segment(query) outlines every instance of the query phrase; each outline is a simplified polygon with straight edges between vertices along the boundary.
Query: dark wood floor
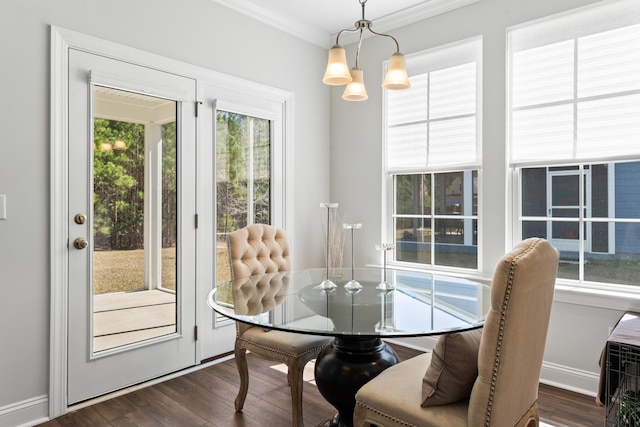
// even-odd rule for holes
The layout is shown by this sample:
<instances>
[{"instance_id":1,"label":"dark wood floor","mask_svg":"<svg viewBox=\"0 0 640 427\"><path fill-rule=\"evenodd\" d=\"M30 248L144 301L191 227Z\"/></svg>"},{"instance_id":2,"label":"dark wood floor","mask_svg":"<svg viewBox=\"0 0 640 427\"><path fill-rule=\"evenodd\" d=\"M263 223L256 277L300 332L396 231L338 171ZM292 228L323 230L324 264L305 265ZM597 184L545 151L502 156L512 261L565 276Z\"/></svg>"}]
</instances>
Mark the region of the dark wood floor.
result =
<instances>
[{"instance_id":1,"label":"dark wood floor","mask_svg":"<svg viewBox=\"0 0 640 427\"><path fill-rule=\"evenodd\" d=\"M230 360L147 387L74 411L40 425L44 427L59 427L63 426L120 427L132 426L183 427L199 426L208 427L277 427L291 425L290 397L285 374L273 368L274 364L249 354L250 378L249 392L243 412L237 414L234 409L234 399L238 389L239 380L234 360ZM559 427L594 427L604 425L604 410L596 405L593 397L541 385L539 392L539 404L541 421ZM305 426L316 426L332 416L336 410L322 398L311 380L305 385L303 406ZM401 360L414 356L419 352L402 347L394 346Z\"/></svg>"}]
</instances>

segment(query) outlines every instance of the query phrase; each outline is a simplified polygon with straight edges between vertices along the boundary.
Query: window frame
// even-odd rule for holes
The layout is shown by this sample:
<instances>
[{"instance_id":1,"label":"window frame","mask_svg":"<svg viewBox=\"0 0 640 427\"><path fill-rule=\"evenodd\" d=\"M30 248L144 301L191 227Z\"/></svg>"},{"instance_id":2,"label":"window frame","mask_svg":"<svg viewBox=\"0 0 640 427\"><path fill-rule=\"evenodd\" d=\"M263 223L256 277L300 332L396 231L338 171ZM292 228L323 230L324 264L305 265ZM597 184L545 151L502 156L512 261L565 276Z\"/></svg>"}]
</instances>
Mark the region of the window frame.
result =
<instances>
[{"instance_id":1,"label":"window frame","mask_svg":"<svg viewBox=\"0 0 640 427\"><path fill-rule=\"evenodd\" d=\"M507 230L507 239L514 245L523 239L523 220L542 220L542 217L527 217L523 215L524 195L521 190L523 183L523 169L532 168L546 168L546 180L550 179L550 168L575 167L579 174L579 215L577 220L579 233L579 268L578 279L557 278L556 300L574 303L579 301L585 304L619 309L621 304L628 305L630 295L640 296L640 285L590 281L584 279L584 254L594 252L585 246L588 234L584 227L599 222L609 223L609 230L617 223L640 222L640 220L625 217L617 218L609 212L606 218L594 217L584 211L590 206L585 197L585 191L591 191L591 171L585 176L585 171L596 165L617 165L623 163L640 161L640 153L632 154L597 156L575 156L571 158L557 158L528 160L512 160L511 155L513 148L513 113L542 105L571 105L574 110L573 126L574 132L574 154L576 150L576 138L578 122L576 117L577 105L594 100L611 99L640 93L639 89L583 97L578 94L577 85L577 74L575 74L573 96L568 100L536 104L532 107L513 106L513 59L514 53L527 49L513 50L511 34L516 31L534 32L539 23L538 32L544 32L541 28L558 28L564 20L583 13L592 14L597 13L599 7L615 3L624 4L625 0L612 2L601 2L513 27L507 29L507 62L508 66L507 79L507 155L506 163L509 179L508 204L511 214L507 218L510 223ZM586 35L595 35L612 29L621 28L631 25L626 15L617 27L609 22L603 23L607 27L591 31ZM547 40L526 48L541 47L558 42L547 31L542 38ZM584 37L581 29L570 29L566 31L575 33L565 40L572 40L575 48L580 37ZM548 216L544 220L550 223L559 217ZM613 186L609 169L608 186ZM606 300L602 300L602 296L607 296Z\"/></svg>"},{"instance_id":2,"label":"window frame","mask_svg":"<svg viewBox=\"0 0 640 427\"><path fill-rule=\"evenodd\" d=\"M407 62L410 76L418 74L425 74L475 61L476 65L475 84L475 113L471 115L466 114L452 117L464 117L471 116L475 117L475 143L476 155L474 161L457 164L426 165L422 167L394 168L388 166L387 161L389 157L388 132L389 127L387 111L388 101L388 92L383 90L382 105L382 209L381 234L383 242L395 242L395 222L396 218L395 205L396 201L395 188L395 177L400 175L417 174L439 174L472 171L476 171L478 192L477 201L477 210L472 219L477 222L477 230L476 243L477 253L476 268L465 268L434 264L400 261L396 261L396 250L394 249L388 262L389 266L408 269L453 272L460 274L476 275L482 271L482 218L480 213L482 204L482 53L482 36L477 36L407 55ZM454 65L435 67L428 65L431 55L444 63L453 61ZM443 117L427 119L427 123L434 122L443 122ZM443 215L434 215L432 206L431 220L442 219ZM411 71L425 67L427 71L419 72ZM388 61L384 61L383 69L385 71ZM434 262L434 250L430 260ZM459 53L458 58L454 52Z\"/></svg>"},{"instance_id":3,"label":"window frame","mask_svg":"<svg viewBox=\"0 0 640 427\"><path fill-rule=\"evenodd\" d=\"M429 212L417 213L399 213L397 207L397 198L393 197L390 228L393 234L390 241L395 241L396 223L397 219L415 219L421 221L429 221L431 230L439 230L438 221L462 221L462 247L476 247L476 268L460 267L435 263L439 252L435 250L429 250L429 263L398 260L397 244L389 264L403 267L442 270L477 272L479 268L478 238L479 218L477 204L474 212L474 188L479 189L479 168L460 168L444 171L436 171L406 174L401 173L389 174L392 190L396 187L394 183L397 177L411 175L430 176L430 192L432 196L437 195L437 176L444 176L450 174L462 174L464 187L461 213L438 212L438 199L434 197L430 203ZM448 242L438 241L438 234L431 232L429 241L418 240L431 248L435 248L439 245L460 244ZM474 236L476 241L474 245Z\"/></svg>"}]
</instances>

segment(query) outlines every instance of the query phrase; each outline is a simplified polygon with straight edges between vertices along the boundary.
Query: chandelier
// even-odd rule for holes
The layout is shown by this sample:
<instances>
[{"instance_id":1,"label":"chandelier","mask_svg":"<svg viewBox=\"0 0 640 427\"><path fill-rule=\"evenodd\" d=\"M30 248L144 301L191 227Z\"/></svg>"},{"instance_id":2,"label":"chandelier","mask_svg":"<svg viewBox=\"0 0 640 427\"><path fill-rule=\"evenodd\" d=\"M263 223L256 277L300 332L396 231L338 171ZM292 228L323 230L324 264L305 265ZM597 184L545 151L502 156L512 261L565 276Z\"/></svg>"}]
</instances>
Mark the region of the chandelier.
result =
<instances>
[{"instance_id":1,"label":"chandelier","mask_svg":"<svg viewBox=\"0 0 640 427\"><path fill-rule=\"evenodd\" d=\"M328 64L322 81L328 85L346 85L342 98L348 101L362 101L368 98L363 79L363 71L359 67L359 56L365 29L375 35L391 38L395 43L397 51L390 56L387 73L381 87L390 90L400 90L409 88L410 84L407 73L404 55L400 53L398 41L392 35L378 33L371 29L372 22L365 18L365 5L368 0L359 0L362 10L362 19L355 22L354 28L341 30L337 35L335 44L329 51ZM355 66L350 69L347 63L345 50L339 43L339 38L343 32L355 32L359 31L359 40L356 53Z\"/></svg>"}]
</instances>

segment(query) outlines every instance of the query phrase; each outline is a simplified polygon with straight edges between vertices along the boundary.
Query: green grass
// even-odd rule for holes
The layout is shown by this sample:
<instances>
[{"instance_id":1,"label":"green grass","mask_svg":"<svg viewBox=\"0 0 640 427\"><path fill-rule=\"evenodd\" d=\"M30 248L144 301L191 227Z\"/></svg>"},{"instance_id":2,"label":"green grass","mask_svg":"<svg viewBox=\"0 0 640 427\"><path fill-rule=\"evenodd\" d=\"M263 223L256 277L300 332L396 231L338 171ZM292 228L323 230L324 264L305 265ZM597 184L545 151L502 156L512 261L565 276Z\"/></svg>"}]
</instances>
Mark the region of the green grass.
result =
<instances>
[{"instance_id":1,"label":"green grass","mask_svg":"<svg viewBox=\"0 0 640 427\"><path fill-rule=\"evenodd\" d=\"M144 289L144 249L134 250L102 251L94 251L94 294L101 294L132 291ZM162 287L175 290L176 278L176 248L162 248ZM227 258L226 245L218 245L216 258L217 270L216 284L220 284L230 280L230 270Z\"/></svg>"},{"instance_id":2,"label":"green grass","mask_svg":"<svg viewBox=\"0 0 640 427\"><path fill-rule=\"evenodd\" d=\"M144 289L144 249L134 250L100 251L94 251L94 294L100 294L131 291ZM175 248L163 248L162 253L162 286L168 289L175 289L176 277L176 253Z\"/></svg>"},{"instance_id":3,"label":"green grass","mask_svg":"<svg viewBox=\"0 0 640 427\"><path fill-rule=\"evenodd\" d=\"M640 285L640 263L636 261L608 260L589 260L584 266L584 277L586 281L608 283L634 285ZM560 262L558 270L558 277L567 279L578 280L579 268L578 263L574 263Z\"/></svg>"}]
</instances>

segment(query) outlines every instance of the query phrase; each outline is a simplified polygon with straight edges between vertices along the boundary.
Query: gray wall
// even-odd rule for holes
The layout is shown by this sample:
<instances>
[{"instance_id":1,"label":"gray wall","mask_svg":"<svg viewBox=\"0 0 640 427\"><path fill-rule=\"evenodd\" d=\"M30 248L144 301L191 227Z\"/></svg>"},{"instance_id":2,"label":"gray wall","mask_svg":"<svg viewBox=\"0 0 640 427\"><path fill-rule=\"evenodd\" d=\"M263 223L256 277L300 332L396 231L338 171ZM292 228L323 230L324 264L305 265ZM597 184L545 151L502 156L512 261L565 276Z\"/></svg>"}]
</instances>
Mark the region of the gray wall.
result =
<instances>
[{"instance_id":1,"label":"gray wall","mask_svg":"<svg viewBox=\"0 0 640 427\"><path fill-rule=\"evenodd\" d=\"M18 411L20 404L34 405L47 397L49 374L49 195L49 89L49 26L54 25L281 89L294 93L294 201L295 229L290 231L291 244L300 249L295 261L298 266L318 265L322 259L322 246L308 245L308 241L321 241L319 202L329 199L329 136L329 91L321 82L325 59L324 49L299 40L206 0L175 1L171 0L110 1L80 0L9 0L3 2L0 17L0 79L2 83L0 117L3 138L0 142L0 193L7 196L7 219L0 222L0 385L0 426L19 423L7 412Z\"/></svg>"},{"instance_id":2,"label":"gray wall","mask_svg":"<svg viewBox=\"0 0 640 427\"><path fill-rule=\"evenodd\" d=\"M491 277L497 261L512 246L508 232L509 216L507 202L508 172L505 165L506 35L508 27L538 19L556 13L594 3L590 0L483 0L472 5L390 32L397 38L405 55L480 35L483 39L483 148L481 224L481 275ZM331 88L331 200L339 203L341 212L347 222L361 222L363 227L356 239L357 247L355 264L381 263L381 255L373 247L383 239L381 230L382 158L382 124L377 118L382 116L382 62L393 53L393 44L384 38L378 37L364 40L360 57L369 99L358 104L341 100L342 88ZM598 359L609 329L626 309L640 307L637 296L621 295L616 298L581 294L571 290L557 289L543 369L543 381L595 395L598 373ZM348 60L352 63L355 53L353 44L347 50ZM416 346L429 346L428 340L410 340ZM350 264L350 251L345 251L344 265Z\"/></svg>"}]
</instances>

